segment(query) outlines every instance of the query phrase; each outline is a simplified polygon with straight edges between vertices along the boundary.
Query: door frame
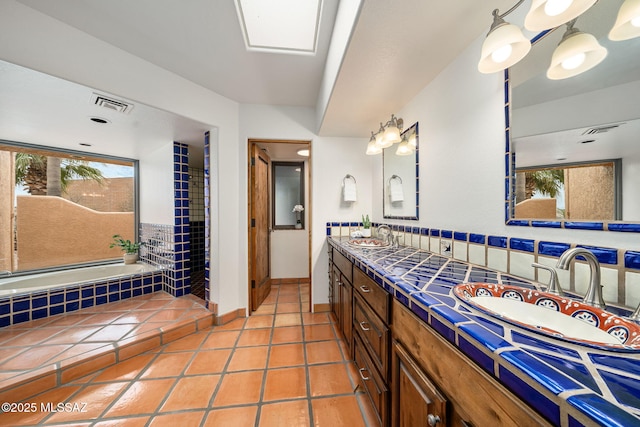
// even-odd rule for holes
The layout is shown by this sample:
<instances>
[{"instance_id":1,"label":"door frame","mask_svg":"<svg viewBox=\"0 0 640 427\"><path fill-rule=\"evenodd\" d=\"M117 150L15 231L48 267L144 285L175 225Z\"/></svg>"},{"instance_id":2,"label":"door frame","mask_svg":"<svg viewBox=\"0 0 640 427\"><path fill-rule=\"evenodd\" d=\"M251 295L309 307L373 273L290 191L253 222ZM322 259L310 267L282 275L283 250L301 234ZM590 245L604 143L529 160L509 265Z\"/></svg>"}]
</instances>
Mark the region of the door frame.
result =
<instances>
[{"instance_id":1,"label":"door frame","mask_svg":"<svg viewBox=\"0 0 640 427\"><path fill-rule=\"evenodd\" d=\"M252 184L251 169L252 145L260 143L265 144L306 144L311 154L312 150L312 140L288 140L257 138L249 138L247 142L247 235L248 245L247 249L248 267L247 287L248 291L247 308L248 316L252 316L251 291L251 275L253 264L251 257L253 242L251 236L251 196ZM312 251L312 226L313 222L312 215L312 154L306 159L307 165L307 170L306 191L308 203L307 210L307 221L306 226L308 247L309 296L308 308L309 312L313 312ZM272 205L272 192L270 187L269 194L269 204Z\"/></svg>"}]
</instances>

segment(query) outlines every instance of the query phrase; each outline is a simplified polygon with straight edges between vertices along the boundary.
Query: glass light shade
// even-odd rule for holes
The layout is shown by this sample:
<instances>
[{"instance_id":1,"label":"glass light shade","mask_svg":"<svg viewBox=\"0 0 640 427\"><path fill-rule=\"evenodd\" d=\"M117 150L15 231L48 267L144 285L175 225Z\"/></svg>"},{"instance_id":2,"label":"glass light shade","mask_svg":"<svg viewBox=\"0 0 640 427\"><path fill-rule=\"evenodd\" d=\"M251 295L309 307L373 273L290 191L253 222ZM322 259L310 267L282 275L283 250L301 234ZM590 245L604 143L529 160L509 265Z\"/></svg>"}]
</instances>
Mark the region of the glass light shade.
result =
<instances>
[{"instance_id":1,"label":"glass light shade","mask_svg":"<svg viewBox=\"0 0 640 427\"><path fill-rule=\"evenodd\" d=\"M575 0L568 2L565 0L533 0L531 7L525 18L524 27L531 31L542 31L559 26L579 16L595 4L597 0Z\"/></svg>"},{"instance_id":2,"label":"glass light shade","mask_svg":"<svg viewBox=\"0 0 640 427\"><path fill-rule=\"evenodd\" d=\"M400 135L400 131L397 126L390 121L388 124L383 137L384 141L390 145L392 145L397 142L400 142L402 139Z\"/></svg>"},{"instance_id":3,"label":"glass light shade","mask_svg":"<svg viewBox=\"0 0 640 427\"><path fill-rule=\"evenodd\" d=\"M482 46L481 58L478 64L478 70L482 73L492 73L500 71L512 66L526 56L531 48L530 40L524 37L520 28L512 24L504 23L492 29L487 36Z\"/></svg>"},{"instance_id":4,"label":"glass light shade","mask_svg":"<svg viewBox=\"0 0 640 427\"><path fill-rule=\"evenodd\" d=\"M555 50L552 56L551 64L547 72L547 77L552 80L559 80L575 76L584 72L598 65L607 55L607 49L601 46L593 35L581 32L577 32L562 41ZM584 58L581 62L580 59L584 54Z\"/></svg>"},{"instance_id":5,"label":"glass light shade","mask_svg":"<svg viewBox=\"0 0 640 427\"><path fill-rule=\"evenodd\" d=\"M400 144L399 144L395 154L398 156L405 156L413 154L414 150L413 149L409 143L409 142L405 137L405 140L404 138Z\"/></svg>"},{"instance_id":6,"label":"glass light shade","mask_svg":"<svg viewBox=\"0 0 640 427\"><path fill-rule=\"evenodd\" d=\"M640 36L640 0L626 0L620 8L615 24L609 34L609 39L616 41L626 40Z\"/></svg>"},{"instance_id":7,"label":"glass light shade","mask_svg":"<svg viewBox=\"0 0 640 427\"><path fill-rule=\"evenodd\" d=\"M382 123L380 123L380 128L378 132L373 136L375 136L376 144L380 149L382 149L390 147L393 143L389 142L384 139L385 129Z\"/></svg>"},{"instance_id":8,"label":"glass light shade","mask_svg":"<svg viewBox=\"0 0 640 427\"><path fill-rule=\"evenodd\" d=\"M412 133L408 139L408 141L409 145L413 147L415 149L417 146L417 137L416 133Z\"/></svg>"},{"instance_id":9,"label":"glass light shade","mask_svg":"<svg viewBox=\"0 0 640 427\"><path fill-rule=\"evenodd\" d=\"M382 148L378 147L374 138L373 140L370 140L367 146L366 153L366 155L376 155L382 153Z\"/></svg>"}]
</instances>

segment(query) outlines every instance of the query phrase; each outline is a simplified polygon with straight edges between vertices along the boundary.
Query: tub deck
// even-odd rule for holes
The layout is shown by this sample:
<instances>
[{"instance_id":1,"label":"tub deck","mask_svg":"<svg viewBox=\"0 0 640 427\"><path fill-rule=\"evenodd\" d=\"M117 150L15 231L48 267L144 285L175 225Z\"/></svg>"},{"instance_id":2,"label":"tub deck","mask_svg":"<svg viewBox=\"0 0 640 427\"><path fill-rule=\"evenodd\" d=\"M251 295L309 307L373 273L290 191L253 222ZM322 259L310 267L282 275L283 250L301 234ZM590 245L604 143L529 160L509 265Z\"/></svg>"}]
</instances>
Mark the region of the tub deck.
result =
<instances>
[{"instance_id":1,"label":"tub deck","mask_svg":"<svg viewBox=\"0 0 640 427\"><path fill-rule=\"evenodd\" d=\"M18 324L0 329L0 402L17 402L127 359L146 351L211 326L213 322L212 312L206 309L202 300L191 295L177 298L161 291L116 302L80 310L70 313Z\"/></svg>"}]
</instances>

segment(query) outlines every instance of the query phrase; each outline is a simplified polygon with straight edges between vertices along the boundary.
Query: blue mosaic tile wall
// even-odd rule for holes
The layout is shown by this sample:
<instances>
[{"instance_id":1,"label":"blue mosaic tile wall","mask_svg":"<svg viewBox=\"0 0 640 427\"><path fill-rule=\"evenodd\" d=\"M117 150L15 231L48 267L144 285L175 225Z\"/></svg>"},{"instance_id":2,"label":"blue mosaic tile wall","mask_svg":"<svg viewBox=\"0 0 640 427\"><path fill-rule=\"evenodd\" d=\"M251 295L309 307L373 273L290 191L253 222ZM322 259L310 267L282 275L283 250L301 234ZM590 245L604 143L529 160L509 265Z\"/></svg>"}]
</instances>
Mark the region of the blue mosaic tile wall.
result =
<instances>
[{"instance_id":1,"label":"blue mosaic tile wall","mask_svg":"<svg viewBox=\"0 0 640 427\"><path fill-rule=\"evenodd\" d=\"M205 132L204 151L204 200L205 222L205 303L207 308L212 309L212 304L210 301L210 242L211 238L210 231L210 168L210 132Z\"/></svg>"},{"instance_id":2,"label":"blue mosaic tile wall","mask_svg":"<svg viewBox=\"0 0 640 427\"><path fill-rule=\"evenodd\" d=\"M174 160L174 253L175 257L174 268L165 272L167 280L165 284L165 291L177 297L190 293L190 229L189 206L189 192L188 145L176 142L175 141L173 146Z\"/></svg>"}]
</instances>

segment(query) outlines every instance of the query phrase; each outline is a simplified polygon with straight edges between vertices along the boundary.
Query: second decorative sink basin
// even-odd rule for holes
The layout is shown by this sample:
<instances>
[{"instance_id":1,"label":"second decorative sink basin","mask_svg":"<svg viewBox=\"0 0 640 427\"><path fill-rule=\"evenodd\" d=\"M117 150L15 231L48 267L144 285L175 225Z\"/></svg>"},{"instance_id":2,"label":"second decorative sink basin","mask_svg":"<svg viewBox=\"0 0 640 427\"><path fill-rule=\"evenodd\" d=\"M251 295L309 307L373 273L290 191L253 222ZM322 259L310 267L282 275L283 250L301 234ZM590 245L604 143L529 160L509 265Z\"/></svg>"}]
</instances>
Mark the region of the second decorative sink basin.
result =
<instances>
[{"instance_id":1,"label":"second decorative sink basin","mask_svg":"<svg viewBox=\"0 0 640 427\"><path fill-rule=\"evenodd\" d=\"M568 298L531 289L527 289L516 286L481 283L460 284L453 288L454 295L468 305L492 316L535 332L581 344L615 350L640 350L640 325L602 309L596 308Z\"/></svg>"},{"instance_id":2,"label":"second decorative sink basin","mask_svg":"<svg viewBox=\"0 0 640 427\"><path fill-rule=\"evenodd\" d=\"M359 238L357 239L352 239L348 241L348 245L349 244L356 247L367 248L383 248L389 246L388 242L373 238Z\"/></svg>"}]
</instances>

